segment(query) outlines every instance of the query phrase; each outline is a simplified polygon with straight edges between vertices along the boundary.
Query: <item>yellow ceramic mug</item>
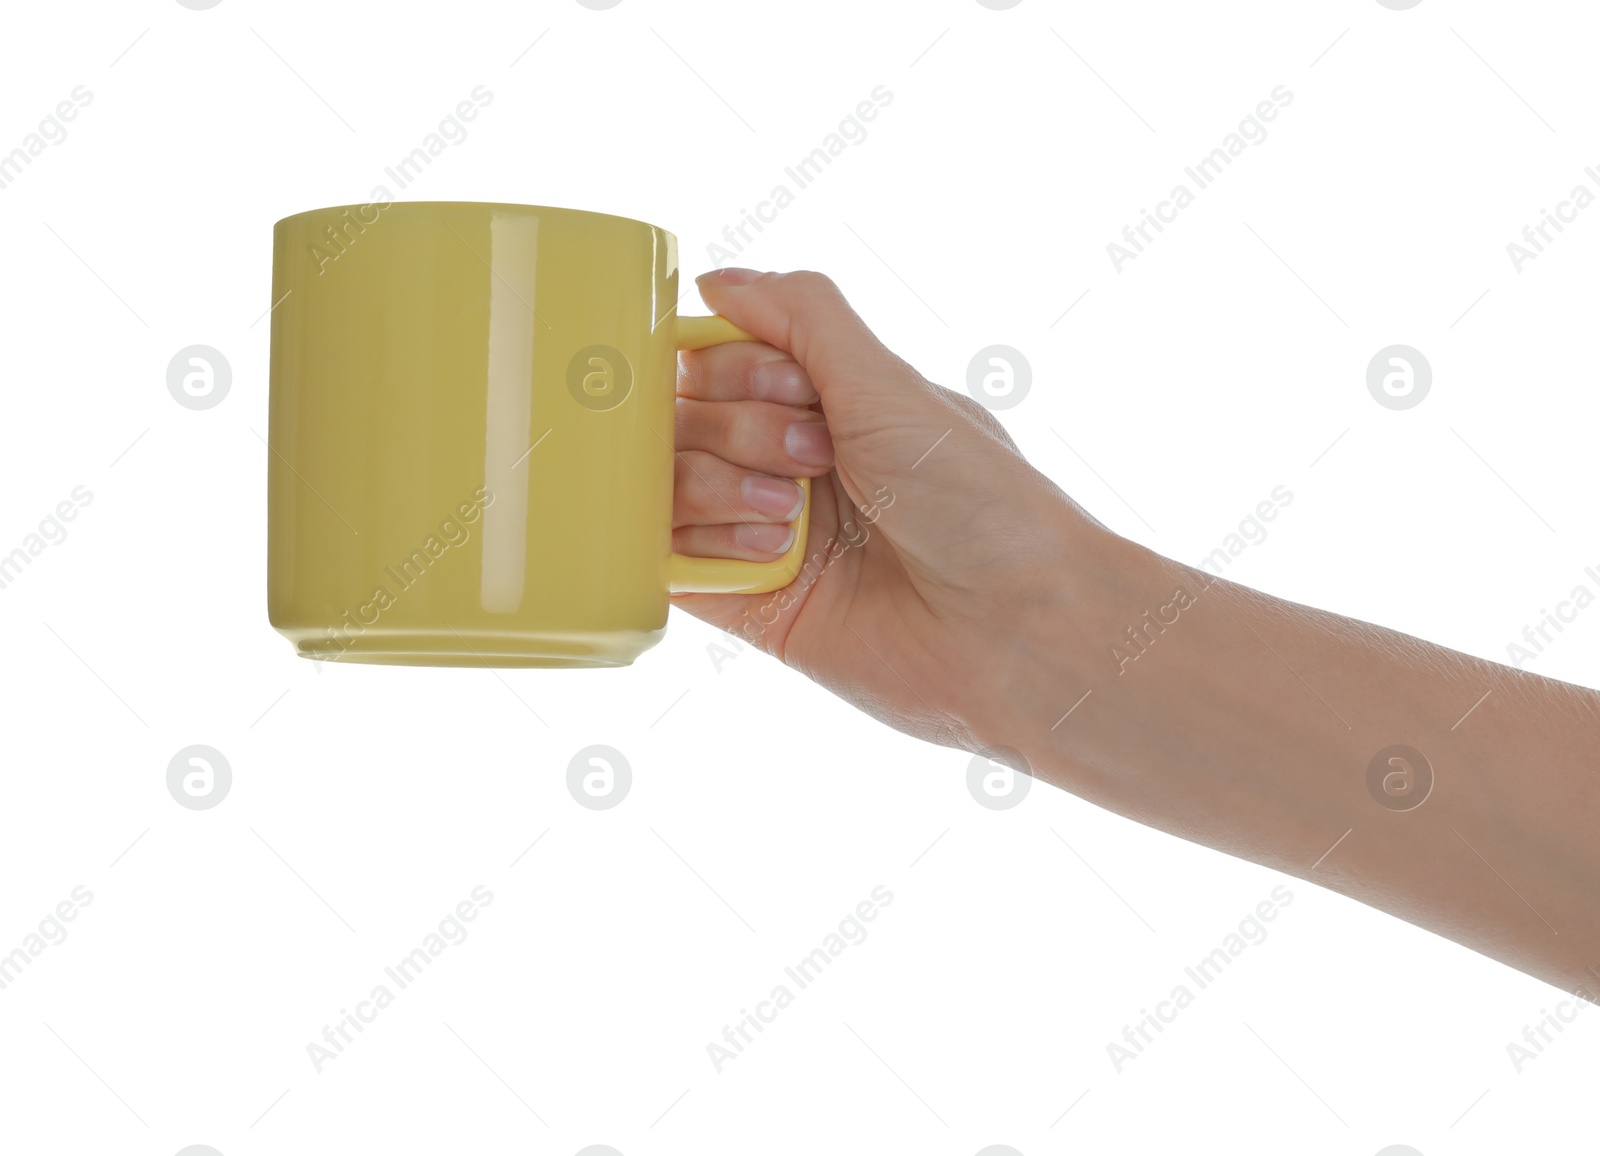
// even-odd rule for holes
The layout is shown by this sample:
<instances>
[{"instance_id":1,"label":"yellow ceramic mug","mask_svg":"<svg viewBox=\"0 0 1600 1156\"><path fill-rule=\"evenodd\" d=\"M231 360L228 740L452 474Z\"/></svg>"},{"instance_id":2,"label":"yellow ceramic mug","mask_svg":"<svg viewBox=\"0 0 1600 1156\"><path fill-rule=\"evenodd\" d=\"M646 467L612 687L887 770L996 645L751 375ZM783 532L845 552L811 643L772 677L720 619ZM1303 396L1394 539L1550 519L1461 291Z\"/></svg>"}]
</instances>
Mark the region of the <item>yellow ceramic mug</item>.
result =
<instances>
[{"instance_id":1,"label":"yellow ceramic mug","mask_svg":"<svg viewBox=\"0 0 1600 1156\"><path fill-rule=\"evenodd\" d=\"M772 562L693 558L671 553L676 352L752 337L720 317L679 318L678 246L671 232L639 221L577 210L471 202L374 203L313 210L279 220L274 230L270 387L268 591L269 620L305 657L403 665L624 666L663 636L670 592L766 592L788 585L799 572L808 534L809 484L790 550Z\"/></svg>"}]
</instances>

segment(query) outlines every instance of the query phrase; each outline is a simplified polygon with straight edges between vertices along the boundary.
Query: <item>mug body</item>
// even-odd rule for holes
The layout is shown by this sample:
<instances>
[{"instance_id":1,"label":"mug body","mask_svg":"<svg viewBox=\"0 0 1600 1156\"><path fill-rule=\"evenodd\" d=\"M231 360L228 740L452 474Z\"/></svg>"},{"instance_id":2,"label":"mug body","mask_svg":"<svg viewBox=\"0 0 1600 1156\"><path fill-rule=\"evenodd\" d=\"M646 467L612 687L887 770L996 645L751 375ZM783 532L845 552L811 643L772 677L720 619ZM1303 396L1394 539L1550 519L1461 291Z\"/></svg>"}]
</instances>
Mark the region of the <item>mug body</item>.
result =
<instances>
[{"instance_id":1,"label":"mug body","mask_svg":"<svg viewBox=\"0 0 1600 1156\"><path fill-rule=\"evenodd\" d=\"M658 640L665 629L672 516L677 246L671 233L640 221L576 210L470 202L381 203L324 208L287 217L274 226L268 477L268 598L270 622L306 657L347 661L442 665L623 666Z\"/></svg>"}]
</instances>

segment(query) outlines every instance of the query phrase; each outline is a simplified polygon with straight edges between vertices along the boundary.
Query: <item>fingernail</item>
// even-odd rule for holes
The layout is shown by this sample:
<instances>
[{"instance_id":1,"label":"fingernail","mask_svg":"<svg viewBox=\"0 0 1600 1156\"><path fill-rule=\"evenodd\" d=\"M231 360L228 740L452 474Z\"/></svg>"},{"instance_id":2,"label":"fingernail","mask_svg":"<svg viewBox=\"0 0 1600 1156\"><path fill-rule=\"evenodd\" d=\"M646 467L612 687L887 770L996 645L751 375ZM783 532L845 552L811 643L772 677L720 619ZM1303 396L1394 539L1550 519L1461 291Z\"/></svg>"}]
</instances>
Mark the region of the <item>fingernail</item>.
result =
<instances>
[{"instance_id":1,"label":"fingernail","mask_svg":"<svg viewBox=\"0 0 1600 1156\"><path fill-rule=\"evenodd\" d=\"M803 499L800 487L793 482L784 479L754 475L745 477L741 484L741 494L747 505L761 514L786 521L791 520L798 515Z\"/></svg>"},{"instance_id":2,"label":"fingernail","mask_svg":"<svg viewBox=\"0 0 1600 1156\"><path fill-rule=\"evenodd\" d=\"M781 524L764 524L742 523L735 526L733 536L737 544L747 549L765 553L780 554L786 551L793 542L795 534L794 527Z\"/></svg>"},{"instance_id":3,"label":"fingernail","mask_svg":"<svg viewBox=\"0 0 1600 1156\"><path fill-rule=\"evenodd\" d=\"M818 396L806 370L794 361L776 360L761 363L753 370L751 381L752 395L758 399L778 403L796 405L808 404L817 400Z\"/></svg>"},{"instance_id":4,"label":"fingernail","mask_svg":"<svg viewBox=\"0 0 1600 1156\"><path fill-rule=\"evenodd\" d=\"M833 445L825 422L820 420L794 422L789 426L785 436L785 449L794 460L804 465L819 466L830 465L833 460Z\"/></svg>"},{"instance_id":5,"label":"fingernail","mask_svg":"<svg viewBox=\"0 0 1600 1156\"><path fill-rule=\"evenodd\" d=\"M709 279L713 279L716 283L726 286L743 286L763 275L760 271L739 267L729 267L711 271L696 278L697 283L702 283Z\"/></svg>"}]
</instances>

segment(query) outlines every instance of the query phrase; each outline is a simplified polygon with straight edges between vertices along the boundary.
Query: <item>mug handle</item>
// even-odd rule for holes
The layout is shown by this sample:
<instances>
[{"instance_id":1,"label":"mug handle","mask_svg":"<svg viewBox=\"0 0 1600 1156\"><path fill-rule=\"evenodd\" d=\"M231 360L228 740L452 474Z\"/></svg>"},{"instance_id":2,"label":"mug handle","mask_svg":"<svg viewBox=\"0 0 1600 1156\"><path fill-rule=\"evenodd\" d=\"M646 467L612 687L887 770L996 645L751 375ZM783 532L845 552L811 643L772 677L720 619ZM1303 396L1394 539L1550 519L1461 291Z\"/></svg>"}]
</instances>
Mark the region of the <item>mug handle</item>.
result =
<instances>
[{"instance_id":1,"label":"mug handle","mask_svg":"<svg viewBox=\"0 0 1600 1156\"><path fill-rule=\"evenodd\" d=\"M767 593L790 585L800 571L807 544L811 493L810 478L796 479L803 493L802 506L794 524L794 541L784 555L774 560L762 562L735 559L701 558L672 553L669 558L667 573L670 593ZM682 352L730 342L760 340L720 316L678 317L676 321L676 348Z\"/></svg>"}]
</instances>

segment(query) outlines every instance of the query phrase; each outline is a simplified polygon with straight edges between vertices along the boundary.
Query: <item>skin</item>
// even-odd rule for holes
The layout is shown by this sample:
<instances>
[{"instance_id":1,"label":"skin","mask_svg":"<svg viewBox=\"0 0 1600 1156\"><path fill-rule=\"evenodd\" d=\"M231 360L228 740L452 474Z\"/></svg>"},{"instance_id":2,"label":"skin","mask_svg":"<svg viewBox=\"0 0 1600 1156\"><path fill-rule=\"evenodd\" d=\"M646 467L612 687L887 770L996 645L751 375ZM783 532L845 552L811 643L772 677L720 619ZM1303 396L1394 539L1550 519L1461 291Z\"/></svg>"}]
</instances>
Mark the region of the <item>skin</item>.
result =
<instances>
[{"instance_id":1,"label":"skin","mask_svg":"<svg viewBox=\"0 0 1600 1156\"><path fill-rule=\"evenodd\" d=\"M996 418L972 399L931 383L881 344L824 275L726 269L698 280L706 304L760 339L682 354L674 550L708 556L768 559L786 548L796 492L779 478L814 477L809 569L785 591L761 595L679 595L674 602L707 622L747 640L888 725L933 743L990 755L1126 817L1349 895L1593 1001L1600 988L1600 693L1451 651L1401 633L1271 597L1168 559L1112 533L1026 462ZM1433 776L1425 795L1418 760L1379 763L1380 788L1368 788L1368 763L1396 743L1420 752Z\"/></svg>"}]
</instances>

